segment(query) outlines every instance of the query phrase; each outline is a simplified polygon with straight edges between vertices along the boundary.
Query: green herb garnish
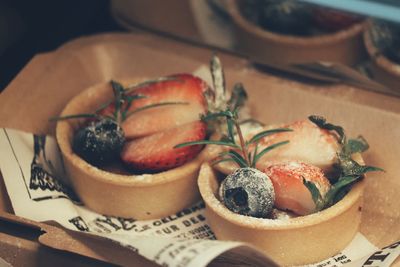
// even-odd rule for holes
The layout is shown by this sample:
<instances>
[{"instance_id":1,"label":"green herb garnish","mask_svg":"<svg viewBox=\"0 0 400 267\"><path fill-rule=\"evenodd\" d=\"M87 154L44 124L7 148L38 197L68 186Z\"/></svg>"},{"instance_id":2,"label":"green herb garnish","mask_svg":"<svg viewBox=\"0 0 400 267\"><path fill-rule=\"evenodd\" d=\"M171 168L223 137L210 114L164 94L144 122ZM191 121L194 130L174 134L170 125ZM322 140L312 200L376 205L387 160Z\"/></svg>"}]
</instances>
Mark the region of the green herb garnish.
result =
<instances>
[{"instance_id":1,"label":"green herb garnish","mask_svg":"<svg viewBox=\"0 0 400 267\"><path fill-rule=\"evenodd\" d=\"M120 124L124 121L130 116L138 112L152 108L161 106L170 105L187 105L187 102L164 102L156 103L141 107L131 111L130 109L132 105L132 103L136 100L142 99L147 97L146 95L138 94L132 94L132 91L142 87L147 86L160 81L171 80L171 79L178 80L177 78L171 77L165 77L140 83L136 85L131 85L125 89L120 83L112 80L110 81L112 88L114 97L115 98L102 104L96 109L94 113L88 113L68 115L60 117L54 117L50 118L50 121L56 121L69 119L90 118L98 119L99 120L108 118L113 120ZM112 114L102 114L102 112L112 104L114 104L115 109Z\"/></svg>"},{"instance_id":2,"label":"green herb garnish","mask_svg":"<svg viewBox=\"0 0 400 267\"><path fill-rule=\"evenodd\" d=\"M351 139L347 140L344 130L341 126L334 125L326 122L325 118L312 115L314 116L309 116L310 121L314 123L320 128L336 132L339 138L339 144L341 145L341 149L338 153L338 163L336 167L339 171L339 176L334 182L329 190L324 197L323 197L314 183L303 179L303 184L307 187L311 194L314 202L316 205L318 211L333 205L344 197L351 188L353 184L363 179L365 173L373 171L383 171L383 169L373 166L361 165L352 159L352 154L366 151L369 147L367 141L361 136L355 139Z\"/></svg>"},{"instance_id":3,"label":"green herb garnish","mask_svg":"<svg viewBox=\"0 0 400 267\"><path fill-rule=\"evenodd\" d=\"M288 143L290 141L285 141L274 144L258 151L258 144L261 139L265 137L276 133L283 132L292 131L291 129L285 128L272 129L261 132L254 136L249 140L245 142L241 129L239 119L239 110L244 106L247 99L247 94L243 85L240 82L234 85L230 98L226 101L225 92L225 83L221 63L217 57L213 56L211 63L211 70L213 78L214 91L208 92L209 100L209 111L206 115L202 116L202 120L208 123L215 123L220 127L213 127L218 130L222 125L226 124L226 132L219 130L222 136L219 140L205 140L182 143L174 147L177 148L194 145L202 145L206 144L226 146L232 148L227 151L220 154L213 164L229 161L233 161L240 167L254 167L259 159L266 153L275 148ZM251 153L249 150L250 145L255 147ZM239 140L236 142L235 134L237 134Z\"/></svg>"}]
</instances>

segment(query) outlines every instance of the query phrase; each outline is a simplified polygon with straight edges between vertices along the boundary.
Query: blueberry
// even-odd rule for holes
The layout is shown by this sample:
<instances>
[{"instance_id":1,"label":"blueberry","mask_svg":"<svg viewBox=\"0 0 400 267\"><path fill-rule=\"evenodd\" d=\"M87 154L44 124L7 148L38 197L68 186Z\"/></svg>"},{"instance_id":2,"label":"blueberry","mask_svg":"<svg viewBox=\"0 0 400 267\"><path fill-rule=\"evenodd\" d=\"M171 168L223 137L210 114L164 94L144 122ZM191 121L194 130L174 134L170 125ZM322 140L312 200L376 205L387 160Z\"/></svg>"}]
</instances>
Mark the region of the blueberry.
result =
<instances>
[{"instance_id":1,"label":"blueberry","mask_svg":"<svg viewBox=\"0 0 400 267\"><path fill-rule=\"evenodd\" d=\"M125 141L124 133L121 127L113 119L100 119L102 120L91 122L89 125L78 130L74 136L73 143L73 148L74 152L90 163L96 166L109 163L119 158L119 156Z\"/></svg>"},{"instance_id":2,"label":"blueberry","mask_svg":"<svg viewBox=\"0 0 400 267\"><path fill-rule=\"evenodd\" d=\"M239 214L262 218L266 218L269 214L272 211L275 199L275 192L271 181L265 173L253 168L240 168L225 178L221 184L219 193L221 199L227 208L232 211Z\"/></svg>"}]
</instances>

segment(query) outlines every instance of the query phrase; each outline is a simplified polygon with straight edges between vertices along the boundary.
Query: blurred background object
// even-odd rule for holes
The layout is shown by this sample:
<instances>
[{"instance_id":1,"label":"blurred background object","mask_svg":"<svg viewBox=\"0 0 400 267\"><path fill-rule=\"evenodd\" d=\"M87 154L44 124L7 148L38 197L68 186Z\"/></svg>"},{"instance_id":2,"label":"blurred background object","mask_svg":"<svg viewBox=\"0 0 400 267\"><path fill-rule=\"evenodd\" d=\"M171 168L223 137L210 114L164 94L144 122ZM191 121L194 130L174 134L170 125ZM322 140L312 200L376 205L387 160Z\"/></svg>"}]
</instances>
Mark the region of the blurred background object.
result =
<instances>
[{"instance_id":1,"label":"blurred background object","mask_svg":"<svg viewBox=\"0 0 400 267\"><path fill-rule=\"evenodd\" d=\"M180 0L111 0L111 7L112 15L119 24L128 29L136 29L138 27L154 31L158 33L170 34L183 39L229 49L233 49L233 38L230 19L226 10L226 0L206 0L202 1L194 0L188 0L184 1Z\"/></svg>"},{"instance_id":2,"label":"blurred background object","mask_svg":"<svg viewBox=\"0 0 400 267\"><path fill-rule=\"evenodd\" d=\"M0 55L4 53L4 51L12 45L22 37L24 31L26 26L23 21L20 14L16 9L11 6L8 6L4 1L0 1Z\"/></svg>"},{"instance_id":3,"label":"blurred background object","mask_svg":"<svg viewBox=\"0 0 400 267\"><path fill-rule=\"evenodd\" d=\"M82 36L105 32L117 32L121 31L148 32L170 37L193 44L231 51L247 57L254 62L283 67L296 63L307 63L319 61L327 61L363 69L364 73L372 75L377 56L368 56L365 47L366 38L364 33L367 26L367 18L361 15L347 12L342 10L353 10L355 1L359 3L357 11L364 14L371 4L398 10L400 5L398 0L369 1L359 0L339 0L335 1L315 0L195 0L90 0L81 1L75 0L60 0L56 1L46 0L34 1L14 0L0 0L0 91L4 88L30 59L36 54L54 50L69 40ZM390 30L383 23L375 33L382 32L380 39L387 38L378 45L380 50L390 37L390 43L400 35L382 35ZM385 48L384 58L389 59L398 56L398 52L390 48ZM345 1L340 10L326 8L325 6L337 5ZM319 70L318 76L322 74L326 70ZM372 12L382 12L381 8ZM311 1L319 4L310 4Z\"/></svg>"},{"instance_id":4,"label":"blurred background object","mask_svg":"<svg viewBox=\"0 0 400 267\"><path fill-rule=\"evenodd\" d=\"M374 19L369 22L367 30L364 33L364 41L369 57L365 64L362 66L367 75L373 79L398 92L400 92L399 88L400 82L400 23L389 22L377 19Z\"/></svg>"},{"instance_id":5,"label":"blurred background object","mask_svg":"<svg viewBox=\"0 0 400 267\"><path fill-rule=\"evenodd\" d=\"M315 61L326 61L339 63L352 66L360 62L365 55L362 40L362 33L364 29L364 18L341 12L335 12L294 0L260 0L238 1L227 1L227 10L231 16L235 31L236 49L242 53L249 56L252 60L272 64L308 63ZM343 23L343 19L347 16L347 21ZM337 19L340 15L342 19Z\"/></svg>"},{"instance_id":6,"label":"blurred background object","mask_svg":"<svg viewBox=\"0 0 400 267\"><path fill-rule=\"evenodd\" d=\"M109 5L109 0L87 0L83 1L75 0L56 0L58 1L46 0L33 1L25 0L0 0L0 90L4 89L7 85L35 54L51 51L56 49L64 43L74 38L95 33L114 31L122 31L124 29L116 23L110 15Z\"/></svg>"},{"instance_id":7,"label":"blurred background object","mask_svg":"<svg viewBox=\"0 0 400 267\"><path fill-rule=\"evenodd\" d=\"M318 5L325 7L334 9L342 11L351 12L370 17L387 20L388 21L400 23L400 2L397 0L334 0L336 1L328 0L299 0L301 1Z\"/></svg>"}]
</instances>

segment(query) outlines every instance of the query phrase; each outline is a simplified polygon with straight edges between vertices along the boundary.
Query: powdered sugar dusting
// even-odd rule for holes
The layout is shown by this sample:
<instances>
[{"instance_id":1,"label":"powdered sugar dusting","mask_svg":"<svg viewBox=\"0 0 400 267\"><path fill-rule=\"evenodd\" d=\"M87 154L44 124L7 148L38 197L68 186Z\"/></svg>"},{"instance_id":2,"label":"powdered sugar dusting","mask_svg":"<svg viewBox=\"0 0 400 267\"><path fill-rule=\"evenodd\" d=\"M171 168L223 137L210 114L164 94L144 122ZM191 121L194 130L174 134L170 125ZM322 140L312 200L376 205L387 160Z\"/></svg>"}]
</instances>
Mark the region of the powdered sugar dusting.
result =
<instances>
[{"instance_id":1,"label":"powdered sugar dusting","mask_svg":"<svg viewBox=\"0 0 400 267\"><path fill-rule=\"evenodd\" d=\"M276 195L276 199L275 206L281 209L290 210L300 215L304 215L312 213L315 211L316 207L315 203L310 192L303 182L303 180L309 181L315 184L323 197L326 194L330 187L330 183L320 168L298 161L287 161L285 162L279 162L271 165L264 170L264 171L271 179L275 189Z\"/></svg>"}]
</instances>

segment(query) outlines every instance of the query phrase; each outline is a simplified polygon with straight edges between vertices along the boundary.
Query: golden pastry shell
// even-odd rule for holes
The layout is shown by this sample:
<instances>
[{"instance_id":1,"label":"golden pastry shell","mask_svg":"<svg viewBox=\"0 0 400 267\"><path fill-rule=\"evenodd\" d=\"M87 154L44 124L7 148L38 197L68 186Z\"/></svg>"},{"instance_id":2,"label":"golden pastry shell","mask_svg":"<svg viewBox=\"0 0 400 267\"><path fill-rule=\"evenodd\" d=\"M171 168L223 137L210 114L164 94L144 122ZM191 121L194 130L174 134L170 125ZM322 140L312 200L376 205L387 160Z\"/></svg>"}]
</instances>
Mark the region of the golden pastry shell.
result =
<instances>
[{"instance_id":1,"label":"golden pastry shell","mask_svg":"<svg viewBox=\"0 0 400 267\"><path fill-rule=\"evenodd\" d=\"M315 263L323 260L338 253L349 244L357 232L361 221L361 214L363 199L364 180L354 185L351 190L344 198L334 205L322 211L313 214L287 219L264 219L241 215L229 211L218 198L218 189L219 185L216 172L205 162L200 170L198 183L201 195L206 205L206 217L209 224L218 239L247 242L258 248L278 263L285 266Z\"/></svg>"},{"instance_id":2,"label":"golden pastry shell","mask_svg":"<svg viewBox=\"0 0 400 267\"><path fill-rule=\"evenodd\" d=\"M197 202L200 198L197 185L197 179L199 168L202 162L202 153L191 161L179 167L166 171L154 174L132 175L118 174L100 169L88 163L73 152L71 144L75 130L83 120L77 119L58 121L56 128L56 136L63 158L66 171L76 192L83 202L85 206L94 211L102 214L127 218L133 218L142 220L158 218L173 214ZM85 90L68 102L60 116L93 112L100 104L104 103L113 97L110 83L100 83ZM146 79L138 79L123 82L124 85L135 83Z\"/></svg>"}]
</instances>

